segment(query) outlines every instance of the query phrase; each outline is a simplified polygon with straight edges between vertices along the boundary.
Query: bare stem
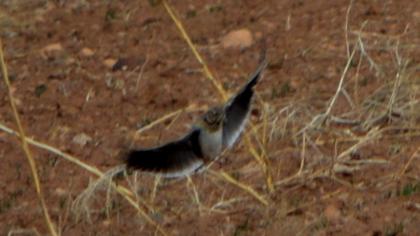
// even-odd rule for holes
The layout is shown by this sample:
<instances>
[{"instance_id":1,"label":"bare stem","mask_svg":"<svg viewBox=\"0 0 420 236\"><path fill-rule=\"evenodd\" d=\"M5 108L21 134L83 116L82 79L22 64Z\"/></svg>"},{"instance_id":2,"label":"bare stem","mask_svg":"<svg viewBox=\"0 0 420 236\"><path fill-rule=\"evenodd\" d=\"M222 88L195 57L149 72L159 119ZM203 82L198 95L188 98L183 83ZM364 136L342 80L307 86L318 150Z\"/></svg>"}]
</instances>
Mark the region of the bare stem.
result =
<instances>
[{"instance_id":1,"label":"bare stem","mask_svg":"<svg viewBox=\"0 0 420 236\"><path fill-rule=\"evenodd\" d=\"M10 81L8 75L6 64L4 60L4 56L2 42L0 38L0 60L1 66L2 76L5 82L11 107L14 115L15 121L18 127L20 138L21 144L30 166L33 180L37 195L40 202L45 220L51 235L56 236L58 235L56 231L55 227L50 217L42 192L38 174L37 169L36 163L28 146L26 139L25 133L20 120L14 100L13 93L11 89Z\"/></svg>"}]
</instances>

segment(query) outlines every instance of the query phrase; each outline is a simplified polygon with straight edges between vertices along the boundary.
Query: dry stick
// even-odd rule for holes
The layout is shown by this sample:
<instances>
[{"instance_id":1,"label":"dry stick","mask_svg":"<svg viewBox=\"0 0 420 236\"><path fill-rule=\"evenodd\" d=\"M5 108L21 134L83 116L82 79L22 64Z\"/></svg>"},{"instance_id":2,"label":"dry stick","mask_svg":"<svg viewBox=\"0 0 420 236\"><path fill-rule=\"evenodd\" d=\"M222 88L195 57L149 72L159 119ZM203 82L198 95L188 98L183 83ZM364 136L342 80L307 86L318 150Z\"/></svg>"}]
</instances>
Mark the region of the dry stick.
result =
<instances>
[{"instance_id":1,"label":"dry stick","mask_svg":"<svg viewBox=\"0 0 420 236\"><path fill-rule=\"evenodd\" d=\"M336 138L334 141L334 155L331 156L331 167L329 171L329 173L332 177L334 174L334 168L336 165L336 161L338 154L338 141Z\"/></svg>"},{"instance_id":2,"label":"dry stick","mask_svg":"<svg viewBox=\"0 0 420 236\"><path fill-rule=\"evenodd\" d=\"M394 110L394 105L397 99L397 95L398 91L401 86L401 71L402 73L401 67L403 66L402 70L403 69L406 69L405 68L408 63L408 62L403 65L398 53L399 40L397 41L396 50L396 55L398 67L398 71L397 72L396 77L392 91L390 99L389 99L387 111L388 115L388 119L390 120L392 116L392 114Z\"/></svg>"},{"instance_id":3,"label":"dry stick","mask_svg":"<svg viewBox=\"0 0 420 236\"><path fill-rule=\"evenodd\" d=\"M210 71L207 65L198 52L195 47L190 38L186 32L182 24L175 15L173 11L165 0L163 0L162 3L168 13L174 22L184 38L191 49L194 55L198 60L199 62L203 67L205 75L210 79L213 84L218 90L222 97L224 101L226 101L228 97L227 97L226 93L221 85L214 77Z\"/></svg>"},{"instance_id":4,"label":"dry stick","mask_svg":"<svg viewBox=\"0 0 420 236\"><path fill-rule=\"evenodd\" d=\"M169 124L165 126L165 129L169 131L171 130L171 128L176 122L180 116L181 115L181 111L180 113L176 114L173 119L169 122Z\"/></svg>"},{"instance_id":5,"label":"dry stick","mask_svg":"<svg viewBox=\"0 0 420 236\"><path fill-rule=\"evenodd\" d=\"M217 209L220 208L225 208L231 206L232 204L243 200L243 198L234 198L227 200L223 200L223 197L222 200L221 200L213 205L210 209L207 209L211 212L216 212L225 214L229 213L227 211L222 209Z\"/></svg>"},{"instance_id":6,"label":"dry stick","mask_svg":"<svg viewBox=\"0 0 420 236\"><path fill-rule=\"evenodd\" d=\"M27 137L25 137L26 142L41 149L48 151L57 155L63 158L68 161L73 163L87 170L100 178L102 178L104 175L100 170L83 162L78 159L55 148L44 143L42 143ZM112 187L128 201L138 212L141 215L145 218L147 222L154 226L162 235L167 235L160 226L149 217L146 212L145 213L131 197L135 195L131 191L124 187L119 185L112 184ZM20 137L22 136L19 133L9 128L2 124L0 124L0 129L8 133ZM142 204L149 210L154 211L146 204Z\"/></svg>"},{"instance_id":7,"label":"dry stick","mask_svg":"<svg viewBox=\"0 0 420 236\"><path fill-rule=\"evenodd\" d=\"M325 117L327 117L329 116L334 105L339 95L343 88L344 80L346 76L348 70L350 66L354 55L356 50L356 47L355 47L352 52L350 56L347 61L346 65L342 74L340 80L338 87L335 94L328 107L326 112L325 113Z\"/></svg>"},{"instance_id":8,"label":"dry stick","mask_svg":"<svg viewBox=\"0 0 420 236\"><path fill-rule=\"evenodd\" d=\"M360 103L359 98L359 74L361 67L361 65L363 60L363 56L361 53L359 56L359 60L357 66L354 78L355 81L354 86L354 91L353 98L354 96L356 106L359 107Z\"/></svg>"},{"instance_id":9,"label":"dry stick","mask_svg":"<svg viewBox=\"0 0 420 236\"><path fill-rule=\"evenodd\" d=\"M195 105L193 104L185 108L182 108L167 114L154 121L147 125L141 128L136 131L136 135L138 135L143 132L152 128L156 125L165 121L175 116L176 116L185 111L192 111L197 109Z\"/></svg>"},{"instance_id":10,"label":"dry stick","mask_svg":"<svg viewBox=\"0 0 420 236\"><path fill-rule=\"evenodd\" d=\"M165 9L168 13L180 32L195 56L199 62L203 67L204 73L206 76L213 84L217 89L225 102L228 98L226 93L221 85L215 78L212 74L207 65L198 52L195 47L190 38L186 32L182 24L173 11L169 5L166 0L163 0L162 3ZM258 156L254 155L258 162L258 158L263 158L263 163L268 166L263 165L263 169L266 176L268 189L272 192L274 191L274 186L272 183L272 178L269 174L268 161L265 155ZM253 149L252 144L248 138L247 143L249 149Z\"/></svg>"},{"instance_id":11,"label":"dry stick","mask_svg":"<svg viewBox=\"0 0 420 236\"><path fill-rule=\"evenodd\" d=\"M8 234L7 235L7 236L20 235L29 235L27 234L31 235L33 234L37 236L41 236L41 235L37 230L36 228L33 228L29 229L13 229L9 230Z\"/></svg>"},{"instance_id":12,"label":"dry stick","mask_svg":"<svg viewBox=\"0 0 420 236\"><path fill-rule=\"evenodd\" d=\"M343 88L342 92L347 101L353 110L355 108L355 104L352 99L350 95L345 88L344 90Z\"/></svg>"},{"instance_id":13,"label":"dry stick","mask_svg":"<svg viewBox=\"0 0 420 236\"><path fill-rule=\"evenodd\" d=\"M263 204L266 205L268 205L268 201L262 196L259 194L252 188L236 180L224 171L219 171L221 172L211 170L210 167L214 162L214 161L208 165L207 172L212 175L216 177L220 178L232 184L249 193ZM252 154L255 155L259 155L257 154ZM258 160L256 161L260 161L262 160Z\"/></svg>"},{"instance_id":14,"label":"dry stick","mask_svg":"<svg viewBox=\"0 0 420 236\"><path fill-rule=\"evenodd\" d=\"M201 214L201 212L203 207L199 197L198 191L197 191L196 187L191 178L191 176L187 176L187 186L191 186L192 190L193 190L194 198L195 201L198 206L198 209Z\"/></svg>"},{"instance_id":15,"label":"dry stick","mask_svg":"<svg viewBox=\"0 0 420 236\"><path fill-rule=\"evenodd\" d=\"M303 170L301 173L297 172L294 174L276 182L275 185L278 186L283 185L289 183L295 179L301 178L302 177L306 175L308 175L309 177L310 171L308 170ZM316 178L314 177L320 176L321 173L325 172L325 168L320 168L322 169L317 170L310 175L311 178Z\"/></svg>"},{"instance_id":16,"label":"dry stick","mask_svg":"<svg viewBox=\"0 0 420 236\"><path fill-rule=\"evenodd\" d=\"M160 183L162 177L161 175L157 175L155 178L153 189L151 194L149 202L150 202L152 205L156 196L158 186Z\"/></svg>"},{"instance_id":17,"label":"dry stick","mask_svg":"<svg viewBox=\"0 0 420 236\"><path fill-rule=\"evenodd\" d=\"M236 180L224 171L218 172L210 170L208 170L209 173L217 177L221 178L242 189L249 193L253 196L263 204L267 206L268 206L268 202L265 198L258 194L255 190L248 186Z\"/></svg>"},{"instance_id":18,"label":"dry stick","mask_svg":"<svg viewBox=\"0 0 420 236\"><path fill-rule=\"evenodd\" d=\"M7 68L4 60L4 56L2 42L0 38L0 59L2 75L5 82L11 107L13 112L16 124L17 124L20 136L21 144L30 166L33 180L37 194L39 200L41 205L44 217L51 235L56 236L58 235L49 215L48 211L42 192L41 187L38 176L36 163L28 146L25 134L17 110L14 100L13 93L11 90L10 80L9 80Z\"/></svg>"},{"instance_id":19,"label":"dry stick","mask_svg":"<svg viewBox=\"0 0 420 236\"><path fill-rule=\"evenodd\" d=\"M350 155L353 151L358 149L363 146L367 144L367 142L377 139L383 133L384 129L379 129L378 127L374 127L364 136L359 139L357 143L347 149L341 153L336 158L336 160L341 160L345 157Z\"/></svg>"},{"instance_id":20,"label":"dry stick","mask_svg":"<svg viewBox=\"0 0 420 236\"><path fill-rule=\"evenodd\" d=\"M303 139L301 155L301 160L300 167L298 173L299 176L302 172L304 168L305 159L306 147L306 132L304 132L303 135Z\"/></svg>"},{"instance_id":21,"label":"dry stick","mask_svg":"<svg viewBox=\"0 0 420 236\"><path fill-rule=\"evenodd\" d=\"M264 110L263 119L263 133L261 138L262 140L262 144L264 148L264 150L267 145L267 141L268 137L267 135L268 117L268 111L269 107L267 103L263 102L263 112Z\"/></svg>"},{"instance_id":22,"label":"dry stick","mask_svg":"<svg viewBox=\"0 0 420 236\"><path fill-rule=\"evenodd\" d=\"M135 90L136 92L138 91L138 87L139 83L143 76L145 68L149 61L149 55L147 52L145 61L142 65L139 73L136 80Z\"/></svg>"},{"instance_id":23,"label":"dry stick","mask_svg":"<svg viewBox=\"0 0 420 236\"><path fill-rule=\"evenodd\" d=\"M409 160L404 166L398 175L398 178L402 178L400 177L406 172L408 168L411 164L415 157L420 157L419 152L420 152L420 148L418 148L411 156Z\"/></svg>"},{"instance_id":24,"label":"dry stick","mask_svg":"<svg viewBox=\"0 0 420 236\"><path fill-rule=\"evenodd\" d=\"M348 28L350 12L353 4L353 0L350 0L349 6L348 6L346 14L345 27L345 39L346 43L347 57L350 57L350 48L348 36L349 32L348 34Z\"/></svg>"},{"instance_id":25,"label":"dry stick","mask_svg":"<svg viewBox=\"0 0 420 236\"><path fill-rule=\"evenodd\" d=\"M383 73L380 68L374 61L367 53L365 49L365 47L363 43L361 35L358 35L358 42L360 49L361 54L366 57L370 65L370 66L374 68L379 75L383 74ZM361 30L359 31L363 31L362 30L367 23L369 21L364 21L362 24Z\"/></svg>"}]
</instances>

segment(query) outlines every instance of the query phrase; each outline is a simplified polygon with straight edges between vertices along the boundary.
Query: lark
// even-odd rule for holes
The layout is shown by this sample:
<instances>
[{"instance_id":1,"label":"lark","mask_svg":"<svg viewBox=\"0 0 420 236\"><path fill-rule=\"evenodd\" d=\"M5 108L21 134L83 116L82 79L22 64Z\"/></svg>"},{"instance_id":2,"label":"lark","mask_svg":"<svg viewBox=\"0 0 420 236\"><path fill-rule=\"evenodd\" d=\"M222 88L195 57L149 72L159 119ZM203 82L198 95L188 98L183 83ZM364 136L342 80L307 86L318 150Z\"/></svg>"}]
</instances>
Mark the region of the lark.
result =
<instances>
[{"instance_id":1,"label":"lark","mask_svg":"<svg viewBox=\"0 0 420 236\"><path fill-rule=\"evenodd\" d=\"M125 164L128 171L140 171L156 173L168 178L183 177L193 174L218 158L224 150L232 148L239 138L244 129L249 116L255 86L261 78L263 72L267 65L267 61L264 59L242 88L224 104L211 108L202 116L198 120L187 134L178 140L172 141L160 146L146 149L136 149L129 151L125 159Z\"/></svg>"}]
</instances>

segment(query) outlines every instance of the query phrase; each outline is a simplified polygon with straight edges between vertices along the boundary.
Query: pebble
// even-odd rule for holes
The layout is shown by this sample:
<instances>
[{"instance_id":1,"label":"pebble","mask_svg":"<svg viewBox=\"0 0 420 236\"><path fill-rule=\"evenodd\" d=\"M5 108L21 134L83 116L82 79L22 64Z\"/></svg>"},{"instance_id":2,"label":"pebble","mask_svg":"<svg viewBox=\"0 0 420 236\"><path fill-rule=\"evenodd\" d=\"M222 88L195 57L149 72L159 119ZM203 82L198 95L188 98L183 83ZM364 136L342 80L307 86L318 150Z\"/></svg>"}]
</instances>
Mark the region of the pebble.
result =
<instances>
[{"instance_id":1,"label":"pebble","mask_svg":"<svg viewBox=\"0 0 420 236\"><path fill-rule=\"evenodd\" d=\"M251 32L247 29L240 29L238 30L232 31L225 35L221 40L221 44L223 48L238 48L242 49L250 47L253 44L254 40Z\"/></svg>"},{"instance_id":2,"label":"pebble","mask_svg":"<svg viewBox=\"0 0 420 236\"><path fill-rule=\"evenodd\" d=\"M72 141L77 144L81 146L85 146L87 143L92 141L92 138L88 135L84 133L81 133L79 134L75 136L74 136Z\"/></svg>"},{"instance_id":3,"label":"pebble","mask_svg":"<svg viewBox=\"0 0 420 236\"><path fill-rule=\"evenodd\" d=\"M95 54L93 50L89 48L85 47L80 51L81 55L82 55L86 57L90 57L94 55Z\"/></svg>"},{"instance_id":4,"label":"pebble","mask_svg":"<svg viewBox=\"0 0 420 236\"><path fill-rule=\"evenodd\" d=\"M106 58L103 62L104 65L109 68L112 69L115 64L116 64L117 60L118 59L109 58L107 60Z\"/></svg>"}]
</instances>

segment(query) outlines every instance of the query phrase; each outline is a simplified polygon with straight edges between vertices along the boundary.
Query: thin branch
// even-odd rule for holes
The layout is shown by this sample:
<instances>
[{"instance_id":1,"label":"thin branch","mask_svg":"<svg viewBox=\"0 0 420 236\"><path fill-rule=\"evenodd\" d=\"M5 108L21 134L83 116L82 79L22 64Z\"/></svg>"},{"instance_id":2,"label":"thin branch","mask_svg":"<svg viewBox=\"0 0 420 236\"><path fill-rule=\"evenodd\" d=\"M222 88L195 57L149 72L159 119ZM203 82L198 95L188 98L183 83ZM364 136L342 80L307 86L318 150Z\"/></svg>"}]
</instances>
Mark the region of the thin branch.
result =
<instances>
[{"instance_id":1,"label":"thin branch","mask_svg":"<svg viewBox=\"0 0 420 236\"><path fill-rule=\"evenodd\" d=\"M2 41L0 38L0 60L1 66L2 76L5 82L11 107L13 112L15 121L18 127L20 140L21 140L21 144L30 166L31 171L33 180L38 198L40 202L45 220L51 235L56 236L58 235L56 231L55 227L50 217L42 192L38 174L37 169L36 163L34 159L27 143L25 133L20 120L15 102L15 101L11 87L7 69L6 64L4 60L4 55L3 50Z\"/></svg>"},{"instance_id":2,"label":"thin branch","mask_svg":"<svg viewBox=\"0 0 420 236\"><path fill-rule=\"evenodd\" d=\"M209 173L215 176L223 179L249 193L250 194L260 202L265 205L268 206L269 203L268 202L265 198L256 192L255 190L248 186L236 180L225 172L224 171L218 172L210 170L207 170Z\"/></svg>"}]
</instances>

